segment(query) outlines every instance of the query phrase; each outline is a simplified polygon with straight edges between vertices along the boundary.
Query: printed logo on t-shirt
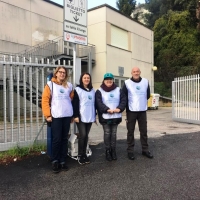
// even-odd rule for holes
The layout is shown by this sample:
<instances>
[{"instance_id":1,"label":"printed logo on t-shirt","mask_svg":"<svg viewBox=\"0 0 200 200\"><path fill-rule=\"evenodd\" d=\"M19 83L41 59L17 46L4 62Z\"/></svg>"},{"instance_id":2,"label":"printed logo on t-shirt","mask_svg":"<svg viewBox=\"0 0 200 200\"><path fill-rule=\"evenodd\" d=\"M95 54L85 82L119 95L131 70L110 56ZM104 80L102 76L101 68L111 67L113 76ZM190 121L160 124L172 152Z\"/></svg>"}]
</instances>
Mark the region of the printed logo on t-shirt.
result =
<instances>
[{"instance_id":1,"label":"printed logo on t-shirt","mask_svg":"<svg viewBox=\"0 0 200 200\"><path fill-rule=\"evenodd\" d=\"M139 90L141 89L140 86L136 86L136 89Z\"/></svg>"},{"instance_id":2,"label":"printed logo on t-shirt","mask_svg":"<svg viewBox=\"0 0 200 200\"><path fill-rule=\"evenodd\" d=\"M88 95L88 99L91 100L92 100L92 96L90 95Z\"/></svg>"},{"instance_id":3,"label":"printed logo on t-shirt","mask_svg":"<svg viewBox=\"0 0 200 200\"><path fill-rule=\"evenodd\" d=\"M60 89L60 93L64 93L64 89Z\"/></svg>"},{"instance_id":4,"label":"printed logo on t-shirt","mask_svg":"<svg viewBox=\"0 0 200 200\"><path fill-rule=\"evenodd\" d=\"M113 98L114 96L115 95L111 93L110 96L111 97Z\"/></svg>"}]
</instances>

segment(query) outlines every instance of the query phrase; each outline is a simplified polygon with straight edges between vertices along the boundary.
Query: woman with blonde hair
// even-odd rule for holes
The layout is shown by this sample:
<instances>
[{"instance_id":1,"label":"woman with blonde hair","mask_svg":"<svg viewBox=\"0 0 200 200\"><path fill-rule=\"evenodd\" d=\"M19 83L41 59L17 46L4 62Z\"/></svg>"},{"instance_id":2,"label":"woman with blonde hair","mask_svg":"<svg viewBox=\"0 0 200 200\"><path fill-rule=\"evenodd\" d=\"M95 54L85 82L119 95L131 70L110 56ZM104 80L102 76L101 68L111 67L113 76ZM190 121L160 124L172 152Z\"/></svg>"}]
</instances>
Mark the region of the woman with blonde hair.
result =
<instances>
[{"instance_id":1,"label":"woman with blonde hair","mask_svg":"<svg viewBox=\"0 0 200 200\"><path fill-rule=\"evenodd\" d=\"M42 110L47 122L51 122L52 140L52 153L51 157L52 165L52 169L54 173L58 173L62 170L69 170L65 163L66 161L67 154L68 132L69 132L71 119L73 115L73 110L70 96L72 92L72 84L67 81L68 76L66 67L61 66L57 67L51 80L47 82L47 84L44 89L42 96Z\"/></svg>"}]
</instances>

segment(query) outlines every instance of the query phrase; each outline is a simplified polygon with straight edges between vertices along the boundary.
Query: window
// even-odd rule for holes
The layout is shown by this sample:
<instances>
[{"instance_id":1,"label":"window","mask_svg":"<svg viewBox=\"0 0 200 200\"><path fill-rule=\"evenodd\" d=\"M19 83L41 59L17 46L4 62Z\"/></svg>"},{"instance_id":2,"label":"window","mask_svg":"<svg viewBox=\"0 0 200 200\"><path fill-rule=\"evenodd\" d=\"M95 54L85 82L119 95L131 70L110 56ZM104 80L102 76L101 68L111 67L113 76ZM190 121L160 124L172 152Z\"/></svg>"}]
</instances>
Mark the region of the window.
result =
<instances>
[{"instance_id":1,"label":"window","mask_svg":"<svg viewBox=\"0 0 200 200\"><path fill-rule=\"evenodd\" d=\"M119 87L122 88L124 84L125 80L127 80L127 78L123 78L125 77L121 78L123 77L118 77L114 79L115 84Z\"/></svg>"},{"instance_id":2,"label":"window","mask_svg":"<svg viewBox=\"0 0 200 200\"><path fill-rule=\"evenodd\" d=\"M119 87L119 79L114 79L115 84Z\"/></svg>"},{"instance_id":3,"label":"window","mask_svg":"<svg viewBox=\"0 0 200 200\"><path fill-rule=\"evenodd\" d=\"M111 45L124 49L128 50L128 31L126 31L122 29L115 26L111 25Z\"/></svg>"}]
</instances>

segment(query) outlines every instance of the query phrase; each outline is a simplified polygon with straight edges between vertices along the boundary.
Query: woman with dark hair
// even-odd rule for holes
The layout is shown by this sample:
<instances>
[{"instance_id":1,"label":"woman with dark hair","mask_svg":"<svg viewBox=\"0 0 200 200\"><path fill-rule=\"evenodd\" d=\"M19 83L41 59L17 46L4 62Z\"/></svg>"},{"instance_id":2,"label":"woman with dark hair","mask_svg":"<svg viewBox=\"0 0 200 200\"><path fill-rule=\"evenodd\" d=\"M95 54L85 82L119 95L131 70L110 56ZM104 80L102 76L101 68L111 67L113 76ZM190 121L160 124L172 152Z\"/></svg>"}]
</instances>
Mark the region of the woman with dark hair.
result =
<instances>
[{"instance_id":1,"label":"woman with dark hair","mask_svg":"<svg viewBox=\"0 0 200 200\"><path fill-rule=\"evenodd\" d=\"M95 106L95 92L93 88L92 83L91 75L88 73L84 73L80 76L79 85L78 84L74 91L74 95L72 103L73 104L73 108L74 116L73 114L74 120L75 121L78 128L79 133L78 146L78 160L79 164L83 165L84 164L90 163L90 161L88 157L87 158L86 150L88 141L88 137L92 124L92 123L96 121Z\"/></svg>"},{"instance_id":2,"label":"woman with dark hair","mask_svg":"<svg viewBox=\"0 0 200 200\"><path fill-rule=\"evenodd\" d=\"M47 82L47 84L44 89L42 96L42 110L47 122L51 122L52 140L52 156L51 154L52 168L53 172L56 173L60 172L60 170L69 170L65 163L67 155L68 133L69 132L71 119L73 115L73 110L70 95L71 97L72 91L72 84L67 81L68 76L67 69L62 66L57 67L51 80Z\"/></svg>"},{"instance_id":3,"label":"woman with dark hair","mask_svg":"<svg viewBox=\"0 0 200 200\"><path fill-rule=\"evenodd\" d=\"M126 105L126 97L125 95L120 88L115 85L114 80L114 75L110 73L105 73L103 81L99 89L96 91L95 98L96 107L98 112L99 122L103 127L104 133L104 141L106 152L106 158L108 161L117 160L116 149L117 128L119 123L122 121L122 113L125 109Z\"/></svg>"}]
</instances>

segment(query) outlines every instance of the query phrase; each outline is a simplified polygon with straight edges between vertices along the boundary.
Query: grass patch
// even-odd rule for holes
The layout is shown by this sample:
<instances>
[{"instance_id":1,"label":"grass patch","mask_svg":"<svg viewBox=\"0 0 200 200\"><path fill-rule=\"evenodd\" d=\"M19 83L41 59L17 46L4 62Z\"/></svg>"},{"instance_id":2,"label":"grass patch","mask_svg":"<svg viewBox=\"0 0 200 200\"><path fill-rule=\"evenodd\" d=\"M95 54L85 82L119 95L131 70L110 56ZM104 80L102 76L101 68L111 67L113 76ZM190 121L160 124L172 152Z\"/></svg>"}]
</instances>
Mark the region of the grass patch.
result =
<instances>
[{"instance_id":1,"label":"grass patch","mask_svg":"<svg viewBox=\"0 0 200 200\"><path fill-rule=\"evenodd\" d=\"M40 155L41 153L41 151L46 151L46 145L36 145L35 143L35 145L28 147L20 147L18 146L11 149L7 151L1 152L0 153L0 164L6 164L17 161L17 160L21 160L29 156L36 155Z\"/></svg>"}]
</instances>

